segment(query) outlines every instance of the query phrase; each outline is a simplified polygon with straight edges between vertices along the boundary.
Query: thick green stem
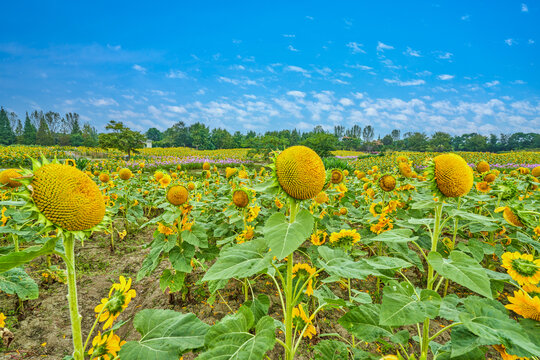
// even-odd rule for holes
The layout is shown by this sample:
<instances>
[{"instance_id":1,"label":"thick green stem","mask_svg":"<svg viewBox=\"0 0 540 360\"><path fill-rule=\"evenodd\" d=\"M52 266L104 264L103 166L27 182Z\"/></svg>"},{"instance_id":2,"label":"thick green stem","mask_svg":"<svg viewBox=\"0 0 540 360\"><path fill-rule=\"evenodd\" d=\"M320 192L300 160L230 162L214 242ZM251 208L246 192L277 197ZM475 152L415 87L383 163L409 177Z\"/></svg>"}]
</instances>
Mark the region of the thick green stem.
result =
<instances>
[{"instance_id":1,"label":"thick green stem","mask_svg":"<svg viewBox=\"0 0 540 360\"><path fill-rule=\"evenodd\" d=\"M435 221L434 230L432 234L432 243L431 252L436 252L440 233L441 231L441 223L443 203L438 203L435 207ZM430 340L429 335L429 327L430 319L426 318L424 321L421 342L421 353L420 360L427 360L428 353ZM434 280L434 270L432 266L428 262L428 270L427 289L432 291Z\"/></svg>"},{"instance_id":2,"label":"thick green stem","mask_svg":"<svg viewBox=\"0 0 540 360\"><path fill-rule=\"evenodd\" d=\"M292 275L293 263L293 254L290 254L287 259L286 290L285 288L286 302L286 309L285 320L286 326L285 339L286 349L285 347L286 355L286 360L293 360L294 357L292 345L293 325L292 317L293 307Z\"/></svg>"},{"instance_id":3,"label":"thick green stem","mask_svg":"<svg viewBox=\"0 0 540 360\"><path fill-rule=\"evenodd\" d=\"M81 322L82 316L79 314L78 307L75 264L74 243L73 235L67 233L64 237L64 247L65 251L67 275L68 289L68 295L67 295L69 306L71 322L73 343L74 349L73 356L75 360L84 360L83 340L82 339Z\"/></svg>"}]
</instances>

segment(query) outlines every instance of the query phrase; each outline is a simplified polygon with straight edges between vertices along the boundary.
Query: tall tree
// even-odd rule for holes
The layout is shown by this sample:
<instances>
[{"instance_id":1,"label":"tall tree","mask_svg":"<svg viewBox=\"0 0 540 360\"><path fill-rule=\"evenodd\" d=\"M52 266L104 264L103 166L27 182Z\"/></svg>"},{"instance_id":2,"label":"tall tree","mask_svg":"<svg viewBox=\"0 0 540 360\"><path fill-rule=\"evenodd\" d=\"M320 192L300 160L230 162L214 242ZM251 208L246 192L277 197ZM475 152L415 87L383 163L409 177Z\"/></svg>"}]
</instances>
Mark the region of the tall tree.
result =
<instances>
[{"instance_id":1,"label":"tall tree","mask_svg":"<svg viewBox=\"0 0 540 360\"><path fill-rule=\"evenodd\" d=\"M345 127L341 125L336 125L338 126L334 126L334 136L339 139L341 139L345 134Z\"/></svg>"},{"instance_id":2,"label":"tall tree","mask_svg":"<svg viewBox=\"0 0 540 360\"><path fill-rule=\"evenodd\" d=\"M145 135L146 135L147 139L151 140L155 142L162 140L163 136L163 134L156 128L153 127L149 129L148 130Z\"/></svg>"},{"instance_id":3,"label":"tall tree","mask_svg":"<svg viewBox=\"0 0 540 360\"><path fill-rule=\"evenodd\" d=\"M363 136L364 142L368 143L372 141L374 134L374 130L372 126L370 125L369 125L365 127L363 131Z\"/></svg>"},{"instance_id":4,"label":"tall tree","mask_svg":"<svg viewBox=\"0 0 540 360\"><path fill-rule=\"evenodd\" d=\"M392 130L391 135L394 141L398 141L400 140L401 132L401 131L397 129L393 129L395 130Z\"/></svg>"},{"instance_id":5,"label":"tall tree","mask_svg":"<svg viewBox=\"0 0 540 360\"><path fill-rule=\"evenodd\" d=\"M37 130L36 128L30 119L30 118L27 112L26 115L23 131L22 139L22 143L26 145L32 145L36 143L36 138Z\"/></svg>"},{"instance_id":6,"label":"tall tree","mask_svg":"<svg viewBox=\"0 0 540 360\"><path fill-rule=\"evenodd\" d=\"M2 108L0 108L0 144L7 145L13 144L16 140L15 135L11 126L8 116L7 112Z\"/></svg>"},{"instance_id":7,"label":"tall tree","mask_svg":"<svg viewBox=\"0 0 540 360\"><path fill-rule=\"evenodd\" d=\"M106 127L107 130L111 130L111 132L102 134L99 135L99 145L103 148L115 148L127 153L129 160L132 152L138 153L137 149L144 147L145 136L139 132L131 130L122 123L111 120Z\"/></svg>"},{"instance_id":8,"label":"tall tree","mask_svg":"<svg viewBox=\"0 0 540 360\"><path fill-rule=\"evenodd\" d=\"M189 127L189 133L191 140L191 145L197 149L202 149L200 150L208 149L212 149L213 145L210 138L210 132L209 127L201 123L197 122Z\"/></svg>"},{"instance_id":9,"label":"tall tree","mask_svg":"<svg viewBox=\"0 0 540 360\"><path fill-rule=\"evenodd\" d=\"M452 146L451 145L452 137L450 134L443 132L436 132L432 137L430 141L429 141L431 149L435 151L447 151L451 150Z\"/></svg>"},{"instance_id":10,"label":"tall tree","mask_svg":"<svg viewBox=\"0 0 540 360\"><path fill-rule=\"evenodd\" d=\"M54 139L51 134L46 121L45 117L41 117L38 130L37 129L36 140L36 144L46 146L54 145Z\"/></svg>"},{"instance_id":11,"label":"tall tree","mask_svg":"<svg viewBox=\"0 0 540 360\"><path fill-rule=\"evenodd\" d=\"M82 133L83 146L90 147L97 147L99 144L99 139L98 134L95 128L90 125L89 123L85 123L83 126Z\"/></svg>"}]
</instances>

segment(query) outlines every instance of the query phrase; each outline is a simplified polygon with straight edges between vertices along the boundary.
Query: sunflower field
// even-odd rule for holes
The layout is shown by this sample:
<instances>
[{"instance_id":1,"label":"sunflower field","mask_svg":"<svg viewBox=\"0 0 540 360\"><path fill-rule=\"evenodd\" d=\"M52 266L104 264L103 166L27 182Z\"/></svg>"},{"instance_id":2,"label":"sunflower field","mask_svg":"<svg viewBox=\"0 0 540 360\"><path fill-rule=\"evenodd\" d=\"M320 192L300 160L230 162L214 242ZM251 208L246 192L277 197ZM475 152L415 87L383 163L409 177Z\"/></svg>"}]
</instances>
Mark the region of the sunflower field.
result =
<instances>
[{"instance_id":1,"label":"sunflower field","mask_svg":"<svg viewBox=\"0 0 540 360\"><path fill-rule=\"evenodd\" d=\"M336 153L339 160L322 159L308 147L294 146L273 154L271 163L249 158L244 148L200 153L186 149L147 149L130 161L112 153L95 159L90 150L38 148L31 155L18 148L0 148L0 349L7 359L153 359L158 360L353 359L420 360L435 359L540 359L540 152L494 153L393 153L376 155L347 152Z\"/></svg>"}]
</instances>

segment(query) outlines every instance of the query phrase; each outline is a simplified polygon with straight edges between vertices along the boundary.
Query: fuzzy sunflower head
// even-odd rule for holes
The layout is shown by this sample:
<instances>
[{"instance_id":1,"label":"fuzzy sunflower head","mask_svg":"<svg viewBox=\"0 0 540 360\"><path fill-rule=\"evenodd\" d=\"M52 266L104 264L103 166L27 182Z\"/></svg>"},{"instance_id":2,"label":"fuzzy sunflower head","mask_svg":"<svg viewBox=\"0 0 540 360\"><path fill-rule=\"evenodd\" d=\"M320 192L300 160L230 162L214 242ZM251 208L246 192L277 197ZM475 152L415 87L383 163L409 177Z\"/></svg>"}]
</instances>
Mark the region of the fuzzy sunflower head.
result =
<instances>
[{"instance_id":1,"label":"fuzzy sunflower head","mask_svg":"<svg viewBox=\"0 0 540 360\"><path fill-rule=\"evenodd\" d=\"M48 220L55 225L67 231L81 231L88 230L101 223L105 215L105 203L101 192L96 183L89 178L86 174L74 167L55 163L39 166L34 172L29 187L32 192L31 196L39 212Z\"/></svg>"},{"instance_id":2,"label":"fuzzy sunflower head","mask_svg":"<svg viewBox=\"0 0 540 360\"><path fill-rule=\"evenodd\" d=\"M246 190L244 189L238 189L233 192L232 198L233 202L237 207L241 208L245 208L249 203L250 199L248 194Z\"/></svg>"},{"instance_id":3,"label":"fuzzy sunflower head","mask_svg":"<svg viewBox=\"0 0 540 360\"><path fill-rule=\"evenodd\" d=\"M485 182L490 183L494 182L496 180L497 176L495 173L489 173L485 175L483 179Z\"/></svg>"},{"instance_id":4,"label":"fuzzy sunflower head","mask_svg":"<svg viewBox=\"0 0 540 360\"><path fill-rule=\"evenodd\" d=\"M489 171L490 169L490 164L485 161L479 161L476 166L476 170L480 173L484 173Z\"/></svg>"},{"instance_id":5,"label":"fuzzy sunflower head","mask_svg":"<svg viewBox=\"0 0 540 360\"><path fill-rule=\"evenodd\" d=\"M460 197L468 194L472 187L474 178L472 169L468 165L466 161L461 156L450 153L440 155L434 158L428 169L428 174L432 180L434 186L434 190L447 197Z\"/></svg>"},{"instance_id":6,"label":"fuzzy sunflower head","mask_svg":"<svg viewBox=\"0 0 540 360\"><path fill-rule=\"evenodd\" d=\"M520 218L517 214L517 211L508 206L504 206L506 207L500 207L494 210L497 213L502 211L503 213L503 218L511 225L518 227L523 227L524 225Z\"/></svg>"},{"instance_id":7,"label":"fuzzy sunflower head","mask_svg":"<svg viewBox=\"0 0 540 360\"><path fill-rule=\"evenodd\" d=\"M356 174L358 180L359 179L365 178L366 174L364 173L366 172L360 171Z\"/></svg>"},{"instance_id":8,"label":"fuzzy sunflower head","mask_svg":"<svg viewBox=\"0 0 540 360\"><path fill-rule=\"evenodd\" d=\"M226 178L228 179L233 176L233 175L237 173L238 169L236 168L227 167L225 173Z\"/></svg>"},{"instance_id":9,"label":"fuzzy sunflower head","mask_svg":"<svg viewBox=\"0 0 540 360\"><path fill-rule=\"evenodd\" d=\"M409 161L402 161L398 163L398 168L401 175L407 178L408 178L412 177L414 172L411 168L408 162Z\"/></svg>"},{"instance_id":10,"label":"fuzzy sunflower head","mask_svg":"<svg viewBox=\"0 0 540 360\"><path fill-rule=\"evenodd\" d=\"M331 182L334 184L338 184L342 182L344 178L344 175L341 169L332 169L331 172Z\"/></svg>"},{"instance_id":11,"label":"fuzzy sunflower head","mask_svg":"<svg viewBox=\"0 0 540 360\"><path fill-rule=\"evenodd\" d=\"M397 157L396 160L399 163L397 164L402 163L404 163L402 162L408 163L409 159L405 155L401 155Z\"/></svg>"},{"instance_id":12,"label":"fuzzy sunflower head","mask_svg":"<svg viewBox=\"0 0 540 360\"><path fill-rule=\"evenodd\" d=\"M167 199L172 205L179 206L183 204L188 200L189 194L188 190L183 186L179 185L175 185L170 188L169 189L167 193Z\"/></svg>"},{"instance_id":13,"label":"fuzzy sunflower head","mask_svg":"<svg viewBox=\"0 0 540 360\"><path fill-rule=\"evenodd\" d=\"M491 189L488 182L484 181L483 181L476 183L476 189L481 192L484 193L486 193L490 191Z\"/></svg>"},{"instance_id":14,"label":"fuzzy sunflower head","mask_svg":"<svg viewBox=\"0 0 540 360\"><path fill-rule=\"evenodd\" d=\"M110 177L109 174L105 173L101 173L99 176L99 180L103 183L106 183L110 181Z\"/></svg>"},{"instance_id":15,"label":"fuzzy sunflower head","mask_svg":"<svg viewBox=\"0 0 540 360\"><path fill-rule=\"evenodd\" d=\"M396 179L391 175L383 175L379 180L379 185L382 190L386 192L393 191L396 185Z\"/></svg>"},{"instance_id":16,"label":"fuzzy sunflower head","mask_svg":"<svg viewBox=\"0 0 540 360\"><path fill-rule=\"evenodd\" d=\"M210 170L210 164L208 162L204 162L203 165L203 170Z\"/></svg>"},{"instance_id":17,"label":"fuzzy sunflower head","mask_svg":"<svg viewBox=\"0 0 540 360\"><path fill-rule=\"evenodd\" d=\"M189 182L187 186L188 190L191 191L195 190L196 187L194 183L193 182Z\"/></svg>"},{"instance_id":18,"label":"fuzzy sunflower head","mask_svg":"<svg viewBox=\"0 0 540 360\"><path fill-rule=\"evenodd\" d=\"M120 179L125 180L129 180L133 175L133 174L130 169L126 168L124 168L119 171L119 175Z\"/></svg>"},{"instance_id":19,"label":"fuzzy sunflower head","mask_svg":"<svg viewBox=\"0 0 540 360\"><path fill-rule=\"evenodd\" d=\"M517 291L514 291L514 297L509 296L508 299L510 303L504 307L526 318L535 320L540 322L540 297L536 296L531 296L525 292L521 290Z\"/></svg>"},{"instance_id":20,"label":"fuzzy sunflower head","mask_svg":"<svg viewBox=\"0 0 540 360\"><path fill-rule=\"evenodd\" d=\"M326 176L324 165L322 160L316 152L309 148L304 146L294 146L286 149L277 156L275 160L275 176L282 190L293 199L300 200L310 199L316 196L323 188L325 184Z\"/></svg>"},{"instance_id":21,"label":"fuzzy sunflower head","mask_svg":"<svg viewBox=\"0 0 540 360\"><path fill-rule=\"evenodd\" d=\"M326 192L322 191L315 197L315 201L319 204L327 203L329 200L329 198Z\"/></svg>"},{"instance_id":22,"label":"fuzzy sunflower head","mask_svg":"<svg viewBox=\"0 0 540 360\"><path fill-rule=\"evenodd\" d=\"M536 167L532 169L531 174L533 177L540 178L540 166L536 166Z\"/></svg>"},{"instance_id":23,"label":"fuzzy sunflower head","mask_svg":"<svg viewBox=\"0 0 540 360\"><path fill-rule=\"evenodd\" d=\"M164 177L165 174L161 171L159 170L154 173L154 176L155 180L159 181L160 180Z\"/></svg>"},{"instance_id":24,"label":"fuzzy sunflower head","mask_svg":"<svg viewBox=\"0 0 540 360\"><path fill-rule=\"evenodd\" d=\"M1 172L0 173L0 187L4 186L12 188L16 188L22 185L21 183L15 180L17 178L22 176L18 170L16 169L7 169Z\"/></svg>"}]
</instances>

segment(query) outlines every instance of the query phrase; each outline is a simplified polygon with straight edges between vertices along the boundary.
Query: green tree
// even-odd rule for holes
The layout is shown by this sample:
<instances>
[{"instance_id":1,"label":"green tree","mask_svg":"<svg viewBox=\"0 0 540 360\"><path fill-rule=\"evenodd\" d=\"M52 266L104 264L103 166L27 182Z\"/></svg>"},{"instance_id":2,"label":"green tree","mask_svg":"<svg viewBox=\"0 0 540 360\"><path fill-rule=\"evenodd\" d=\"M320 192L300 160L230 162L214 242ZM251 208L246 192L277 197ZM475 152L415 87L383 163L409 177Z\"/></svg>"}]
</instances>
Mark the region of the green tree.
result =
<instances>
[{"instance_id":1,"label":"green tree","mask_svg":"<svg viewBox=\"0 0 540 360\"><path fill-rule=\"evenodd\" d=\"M148 139L154 141L152 142L157 142L163 139L163 135L157 128L151 127L146 133L147 140Z\"/></svg>"},{"instance_id":2,"label":"green tree","mask_svg":"<svg viewBox=\"0 0 540 360\"><path fill-rule=\"evenodd\" d=\"M416 133L408 133L406 139L406 145L408 150L415 151L424 151L427 149L428 143L426 134L418 132L414 132Z\"/></svg>"},{"instance_id":3,"label":"green tree","mask_svg":"<svg viewBox=\"0 0 540 360\"><path fill-rule=\"evenodd\" d=\"M218 128L214 128L212 131L211 136L211 141L217 149L226 149L233 148L234 146L234 140L230 133L225 129Z\"/></svg>"},{"instance_id":4,"label":"green tree","mask_svg":"<svg viewBox=\"0 0 540 360\"><path fill-rule=\"evenodd\" d=\"M388 147L392 145L393 143L393 139L391 135L388 134L383 137L382 142L384 145Z\"/></svg>"},{"instance_id":5,"label":"green tree","mask_svg":"<svg viewBox=\"0 0 540 360\"><path fill-rule=\"evenodd\" d=\"M191 145L197 149L205 150L206 149L212 149L213 145L210 138L210 132L209 127L201 123L197 122L189 127L189 134L191 141Z\"/></svg>"},{"instance_id":6,"label":"green tree","mask_svg":"<svg viewBox=\"0 0 540 360\"><path fill-rule=\"evenodd\" d=\"M54 145L54 139L49 129L48 125L44 116L43 115L40 119L39 125L36 136L36 144L44 146L49 146Z\"/></svg>"},{"instance_id":7,"label":"green tree","mask_svg":"<svg viewBox=\"0 0 540 360\"><path fill-rule=\"evenodd\" d=\"M28 114L27 112L24 124L22 139L22 143L26 145L32 145L36 143L36 138L37 130L33 123L32 123Z\"/></svg>"},{"instance_id":8,"label":"green tree","mask_svg":"<svg viewBox=\"0 0 540 360\"><path fill-rule=\"evenodd\" d=\"M15 135L12 128L6 111L2 108L0 108L0 144L7 145L9 145L15 143L16 139Z\"/></svg>"},{"instance_id":9,"label":"green tree","mask_svg":"<svg viewBox=\"0 0 540 360\"><path fill-rule=\"evenodd\" d=\"M323 157L327 157L332 156L331 151L336 150L338 142L337 138L334 135L322 132L324 133L318 133L310 136L300 143L314 150L319 156Z\"/></svg>"},{"instance_id":10,"label":"green tree","mask_svg":"<svg viewBox=\"0 0 540 360\"><path fill-rule=\"evenodd\" d=\"M98 134L95 128L90 125L89 123L85 123L83 126L82 133L82 145L86 147L97 147L99 144L99 139Z\"/></svg>"},{"instance_id":11,"label":"green tree","mask_svg":"<svg viewBox=\"0 0 540 360\"><path fill-rule=\"evenodd\" d=\"M431 149L434 151L450 151L452 148L451 141L452 143L452 137L450 134L443 132L436 132L429 141Z\"/></svg>"},{"instance_id":12,"label":"green tree","mask_svg":"<svg viewBox=\"0 0 540 360\"><path fill-rule=\"evenodd\" d=\"M131 130L122 123L111 120L105 129L112 131L109 133L104 133L99 135L99 146L103 148L115 148L127 153L129 160L131 157L131 153L138 153L137 149L144 148L145 136L139 132Z\"/></svg>"}]
</instances>

